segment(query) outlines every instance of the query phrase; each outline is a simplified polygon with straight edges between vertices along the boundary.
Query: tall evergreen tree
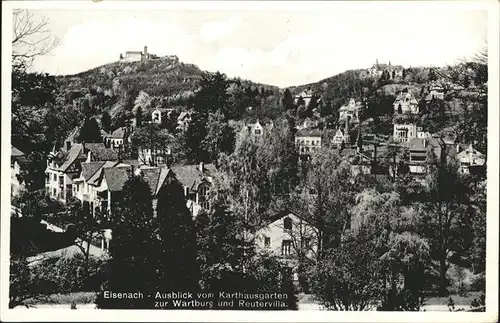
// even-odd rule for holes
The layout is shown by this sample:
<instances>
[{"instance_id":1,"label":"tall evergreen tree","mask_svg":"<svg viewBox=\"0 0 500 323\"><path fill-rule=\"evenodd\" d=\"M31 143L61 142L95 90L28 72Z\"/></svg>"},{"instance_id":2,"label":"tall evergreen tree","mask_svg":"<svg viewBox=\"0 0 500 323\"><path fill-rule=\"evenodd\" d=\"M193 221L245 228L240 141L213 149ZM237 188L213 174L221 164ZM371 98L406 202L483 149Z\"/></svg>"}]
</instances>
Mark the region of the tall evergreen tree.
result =
<instances>
[{"instance_id":1,"label":"tall evergreen tree","mask_svg":"<svg viewBox=\"0 0 500 323\"><path fill-rule=\"evenodd\" d=\"M106 111L104 111L101 117L101 126L104 131L109 132L110 132L111 128L111 118L110 114Z\"/></svg>"},{"instance_id":2,"label":"tall evergreen tree","mask_svg":"<svg viewBox=\"0 0 500 323\"><path fill-rule=\"evenodd\" d=\"M182 144L183 155L184 155L188 163L209 162L209 156L205 148L201 144L205 139L207 135L207 127L206 129L207 118L201 113L194 113L187 129L182 135L183 139L181 140Z\"/></svg>"},{"instance_id":3,"label":"tall evergreen tree","mask_svg":"<svg viewBox=\"0 0 500 323\"><path fill-rule=\"evenodd\" d=\"M160 271L159 276L161 281L159 286L164 290L193 292L198 289L199 275L199 269L196 259L196 235L192 216L186 205L183 187L177 179L173 178L169 178L161 189L158 195L157 213L158 233L161 240L159 253L160 257Z\"/></svg>"},{"instance_id":4,"label":"tall evergreen tree","mask_svg":"<svg viewBox=\"0 0 500 323\"><path fill-rule=\"evenodd\" d=\"M102 142L102 139L100 130L99 126L97 122L94 118L86 118L81 128L79 133L78 140L79 142L94 143L98 143Z\"/></svg>"},{"instance_id":5,"label":"tall evergreen tree","mask_svg":"<svg viewBox=\"0 0 500 323\"><path fill-rule=\"evenodd\" d=\"M228 105L229 94L227 92L229 85L226 75L219 72L212 74L205 74L200 82L201 89L196 94L194 107L196 111L206 116L210 112L215 112L220 108L225 116L229 116Z\"/></svg>"},{"instance_id":6,"label":"tall evergreen tree","mask_svg":"<svg viewBox=\"0 0 500 323\"><path fill-rule=\"evenodd\" d=\"M295 109L295 107L293 97L290 90L288 89L287 88L284 92L282 102L283 109L286 111Z\"/></svg>"},{"instance_id":7,"label":"tall evergreen tree","mask_svg":"<svg viewBox=\"0 0 500 323\"><path fill-rule=\"evenodd\" d=\"M125 292L140 291L145 295L156 292L159 284L157 272L158 266L158 242L154 228L152 203L149 186L141 176L131 175L124 185L122 193L122 203L120 209L113 213L113 239L110 245L110 253L111 257L108 280L104 290L116 292ZM148 299L122 299L104 298L102 291L96 301L98 308L151 308Z\"/></svg>"},{"instance_id":8,"label":"tall evergreen tree","mask_svg":"<svg viewBox=\"0 0 500 323\"><path fill-rule=\"evenodd\" d=\"M136 121L136 127L141 127L143 120L143 112L141 107L139 106L136 111L135 115Z\"/></svg>"}]
</instances>

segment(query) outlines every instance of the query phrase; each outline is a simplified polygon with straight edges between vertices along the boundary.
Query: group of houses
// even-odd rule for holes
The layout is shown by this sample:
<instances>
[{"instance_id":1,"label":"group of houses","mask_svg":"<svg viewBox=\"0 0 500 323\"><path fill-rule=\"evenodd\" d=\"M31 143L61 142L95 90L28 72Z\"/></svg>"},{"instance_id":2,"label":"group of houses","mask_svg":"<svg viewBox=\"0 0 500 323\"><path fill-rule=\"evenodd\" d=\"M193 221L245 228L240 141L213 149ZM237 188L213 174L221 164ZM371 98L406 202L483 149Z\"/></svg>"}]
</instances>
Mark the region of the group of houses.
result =
<instances>
[{"instance_id":1,"label":"group of houses","mask_svg":"<svg viewBox=\"0 0 500 323\"><path fill-rule=\"evenodd\" d=\"M460 143L455 143L451 138L443 138L425 131L422 127L412 122L399 121L393 123L393 132L392 137L386 136L376 136L368 134L359 135L358 130L358 138L351 138L352 127L360 123L360 114L365 106L362 101L351 98L345 105L341 106L338 113L339 127L333 131L329 129L318 130L318 121L307 118L298 126L295 136L295 143L301 156L306 159L315 151L326 145L340 149L342 155L350 157L353 173L365 173L370 174L381 169L374 170L371 166L378 159L382 158L387 151L389 146L397 146L408 151L409 155L409 172L417 177L427 174L431 164L454 159L460 164L459 172L466 174L484 171L485 167L485 157L470 144L464 145ZM405 88L397 93L393 103L394 115L416 115L420 113L418 101L414 93ZM434 85L429 87L430 93L424 100L443 97L442 89ZM387 169L388 174L397 173L397 169Z\"/></svg>"},{"instance_id":2,"label":"group of houses","mask_svg":"<svg viewBox=\"0 0 500 323\"><path fill-rule=\"evenodd\" d=\"M141 159L125 160L121 158L119 153L130 139L131 130L124 128L118 128L110 134L102 132L103 143L88 143L75 141L77 129L71 132L63 143L56 144L47 157L45 187L47 196L64 204L75 198L88 206L94 216L101 214L111 217L119 211L124 186L131 175L141 175L150 188L153 210L155 215L158 197L163 187L172 179L179 181L183 187L186 205L194 219L203 210L210 210L209 192L213 184L213 176L216 171L215 165L201 163L194 165L173 166L169 165L153 166L141 161ZM256 231L251 234L259 251L272 253L279 257L292 268L297 268L298 245L303 248L305 242L311 251L315 248L316 229L296 212L280 211L273 216ZM12 146L11 160L12 196L17 195L23 189L21 180L17 180L22 172L22 165L25 161L24 153ZM248 126L251 135L257 138L272 128L272 124L263 125L259 121ZM112 228L102 228L101 247L106 252L112 242Z\"/></svg>"}]
</instances>

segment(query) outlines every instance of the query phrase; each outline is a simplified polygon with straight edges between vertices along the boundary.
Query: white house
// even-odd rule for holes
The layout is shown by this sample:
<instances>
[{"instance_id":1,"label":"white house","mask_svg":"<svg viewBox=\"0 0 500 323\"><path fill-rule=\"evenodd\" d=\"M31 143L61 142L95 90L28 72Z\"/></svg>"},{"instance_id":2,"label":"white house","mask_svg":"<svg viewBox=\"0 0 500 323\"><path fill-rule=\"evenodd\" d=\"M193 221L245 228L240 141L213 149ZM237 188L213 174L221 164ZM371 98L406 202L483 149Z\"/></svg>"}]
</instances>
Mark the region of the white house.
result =
<instances>
[{"instance_id":1,"label":"white house","mask_svg":"<svg viewBox=\"0 0 500 323\"><path fill-rule=\"evenodd\" d=\"M129 130L125 127L120 127L112 132L111 134L106 134L103 136L103 140L106 146L107 146L114 150L118 150L122 148L123 148L126 143L129 144L130 142Z\"/></svg>"},{"instance_id":2,"label":"white house","mask_svg":"<svg viewBox=\"0 0 500 323\"><path fill-rule=\"evenodd\" d=\"M299 130L295 135L295 143L299 150L299 154L303 155L307 155L318 149L320 149L322 145L322 132L318 130L309 130L305 129L303 130Z\"/></svg>"},{"instance_id":3,"label":"white house","mask_svg":"<svg viewBox=\"0 0 500 323\"><path fill-rule=\"evenodd\" d=\"M152 122L157 124L161 124L166 121L165 120L170 114L173 110L174 109L168 108L157 108L153 110L151 117Z\"/></svg>"},{"instance_id":4,"label":"white house","mask_svg":"<svg viewBox=\"0 0 500 323\"><path fill-rule=\"evenodd\" d=\"M181 131L185 131L188 127L192 119L192 113L189 111L183 111L185 112L181 112L177 120L177 130Z\"/></svg>"},{"instance_id":5,"label":"white house","mask_svg":"<svg viewBox=\"0 0 500 323\"><path fill-rule=\"evenodd\" d=\"M302 259L307 258L313 260L318 248L318 230L309 222L296 214L288 211L284 211L277 214L268 220L267 223L255 232L254 239L257 251L264 252L268 252L282 259L287 260L292 264L295 264Z\"/></svg>"},{"instance_id":6,"label":"white house","mask_svg":"<svg viewBox=\"0 0 500 323\"><path fill-rule=\"evenodd\" d=\"M393 104L394 110L395 113L402 114L406 113L417 114L419 113L419 109L418 102L414 95L409 91L406 89L400 92L399 92Z\"/></svg>"},{"instance_id":7,"label":"white house","mask_svg":"<svg viewBox=\"0 0 500 323\"><path fill-rule=\"evenodd\" d=\"M414 124L393 124L393 139L397 142L404 143L408 143L411 139L416 138L420 138L422 139L427 138L431 135L427 132L424 132L422 127L420 127Z\"/></svg>"},{"instance_id":8,"label":"white house","mask_svg":"<svg viewBox=\"0 0 500 323\"><path fill-rule=\"evenodd\" d=\"M473 168L481 168L485 167L486 160L484 155L474 148L472 144L468 144L470 145L465 149L460 151L460 145L457 145L457 153L456 158L460 164L460 172L463 174L470 174Z\"/></svg>"},{"instance_id":9,"label":"white house","mask_svg":"<svg viewBox=\"0 0 500 323\"><path fill-rule=\"evenodd\" d=\"M46 190L47 194L63 203L67 202L73 195L73 180L77 179L80 175L81 169L81 163L85 161L98 161L117 160L118 156L114 151L105 147L103 143L73 143L67 140L63 148L59 150L54 149L49 155L47 159L46 178Z\"/></svg>"},{"instance_id":10,"label":"white house","mask_svg":"<svg viewBox=\"0 0 500 323\"><path fill-rule=\"evenodd\" d=\"M347 145L350 143L350 135L341 129L339 128L335 133L331 141L331 144L337 147L340 147L342 144Z\"/></svg>"},{"instance_id":11,"label":"white house","mask_svg":"<svg viewBox=\"0 0 500 323\"><path fill-rule=\"evenodd\" d=\"M299 93L294 96L294 103L297 104L298 104L298 100L302 97L303 100L306 107L308 106L312 98L313 94L311 88L309 88Z\"/></svg>"},{"instance_id":12,"label":"white house","mask_svg":"<svg viewBox=\"0 0 500 323\"><path fill-rule=\"evenodd\" d=\"M362 107L362 103L359 101L354 100L356 99L351 98L348 103L348 104L341 106L339 110L339 121L347 121L349 117L349 119L351 123L355 123L359 122L359 111L360 111Z\"/></svg>"}]
</instances>

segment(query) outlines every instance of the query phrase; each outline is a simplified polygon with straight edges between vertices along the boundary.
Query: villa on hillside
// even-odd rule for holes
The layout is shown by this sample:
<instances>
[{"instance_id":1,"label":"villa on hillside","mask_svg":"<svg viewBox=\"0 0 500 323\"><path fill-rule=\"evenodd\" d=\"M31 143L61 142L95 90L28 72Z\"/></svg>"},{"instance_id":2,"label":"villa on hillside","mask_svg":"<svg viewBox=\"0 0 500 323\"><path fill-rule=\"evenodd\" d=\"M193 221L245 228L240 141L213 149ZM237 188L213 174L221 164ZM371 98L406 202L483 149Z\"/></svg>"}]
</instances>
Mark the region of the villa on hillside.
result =
<instances>
[{"instance_id":1,"label":"villa on hillside","mask_svg":"<svg viewBox=\"0 0 500 323\"><path fill-rule=\"evenodd\" d=\"M274 127L274 123L272 121L268 123L261 123L258 118L255 123L249 123L244 126L246 130L252 139L257 140L258 140L262 139L264 134L269 131Z\"/></svg>"},{"instance_id":2,"label":"villa on hillside","mask_svg":"<svg viewBox=\"0 0 500 323\"><path fill-rule=\"evenodd\" d=\"M423 131L423 128L414 124L393 124L393 137L394 141L401 143L407 143L414 138L425 138L430 137L430 133Z\"/></svg>"},{"instance_id":3,"label":"villa on hillside","mask_svg":"<svg viewBox=\"0 0 500 323\"><path fill-rule=\"evenodd\" d=\"M295 143L298 148L300 155L306 156L312 154L316 150L321 148L322 144L322 131L315 129L310 130L306 129L297 131L295 135Z\"/></svg>"},{"instance_id":4,"label":"villa on hillside","mask_svg":"<svg viewBox=\"0 0 500 323\"><path fill-rule=\"evenodd\" d=\"M480 173L484 171L486 167L486 159L484 155L476 149L474 148L472 144L466 145L462 145L456 144L456 154L455 158L460 164L460 172L463 174L469 174Z\"/></svg>"},{"instance_id":5,"label":"villa on hillside","mask_svg":"<svg viewBox=\"0 0 500 323\"><path fill-rule=\"evenodd\" d=\"M359 121L359 112L362 108L362 103L359 101L357 101L353 98L351 98L348 103L348 104L341 106L339 110L339 121L344 122L348 120L349 119L351 123L358 123Z\"/></svg>"},{"instance_id":6,"label":"villa on hillside","mask_svg":"<svg viewBox=\"0 0 500 323\"><path fill-rule=\"evenodd\" d=\"M165 120L170 114L173 110L174 109L164 108L155 108L152 113L151 118L152 122L158 124L162 124L166 121Z\"/></svg>"},{"instance_id":7,"label":"villa on hillside","mask_svg":"<svg viewBox=\"0 0 500 323\"><path fill-rule=\"evenodd\" d=\"M417 114L419 113L419 107L418 102L413 93L406 88L398 93L395 100L393 104L394 109L394 113L402 114L406 113Z\"/></svg>"},{"instance_id":8,"label":"villa on hillside","mask_svg":"<svg viewBox=\"0 0 500 323\"><path fill-rule=\"evenodd\" d=\"M307 88L307 89L299 93L294 96L294 103L297 105L300 98L302 98L304 101L304 105L307 107L312 99L313 93L310 87Z\"/></svg>"}]
</instances>

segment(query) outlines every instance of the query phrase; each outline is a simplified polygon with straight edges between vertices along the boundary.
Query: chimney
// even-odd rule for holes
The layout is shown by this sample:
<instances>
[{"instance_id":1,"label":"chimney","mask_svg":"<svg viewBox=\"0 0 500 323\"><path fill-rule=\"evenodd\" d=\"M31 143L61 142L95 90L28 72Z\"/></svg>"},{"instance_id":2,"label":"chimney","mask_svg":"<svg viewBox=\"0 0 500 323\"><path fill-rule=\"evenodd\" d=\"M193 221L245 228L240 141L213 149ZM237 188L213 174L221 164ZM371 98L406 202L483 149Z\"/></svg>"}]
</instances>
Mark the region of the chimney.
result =
<instances>
[{"instance_id":1,"label":"chimney","mask_svg":"<svg viewBox=\"0 0 500 323\"><path fill-rule=\"evenodd\" d=\"M144 55L146 58L148 53L147 50L147 46L144 46Z\"/></svg>"},{"instance_id":2,"label":"chimney","mask_svg":"<svg viewBox=\"0 0 500 323\"><path fill-rule=\"evenodd\" d=\"M199 167L199 171L202 172L203 172L204 168L204 163L202 162L200 162Z\"/></svg>"},{"instance_id":3,"label":"chimney","mask_svg":"<svg viewBox=\"0 0 500 323\"><path fill-rule=\"evenodd\" d=\"M457 142L456 147L456 152L457 154L460 153L460 146Z\"/></svg>"}]
</instances>

